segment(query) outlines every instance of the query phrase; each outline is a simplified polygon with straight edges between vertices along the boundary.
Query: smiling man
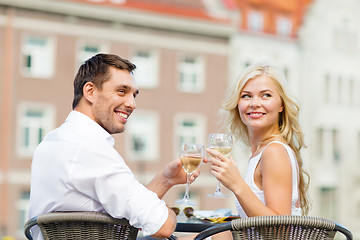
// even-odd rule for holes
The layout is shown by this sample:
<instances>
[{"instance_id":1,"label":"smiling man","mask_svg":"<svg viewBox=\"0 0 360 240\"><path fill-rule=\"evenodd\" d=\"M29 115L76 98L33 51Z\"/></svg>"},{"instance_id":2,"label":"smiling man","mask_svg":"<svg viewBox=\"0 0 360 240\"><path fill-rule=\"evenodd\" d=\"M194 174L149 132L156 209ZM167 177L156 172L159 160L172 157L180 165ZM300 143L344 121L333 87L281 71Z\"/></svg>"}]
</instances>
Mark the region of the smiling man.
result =
<instances>
[{"instance_id":1,"label":"smiling man","mask_svg":"<svg viewBox=\"0 0 360 240\"><path fill-rule=\"evenodd\" d=\"M173 211L169 209L161 198L173 185L186 183L186 174L183 170L179 159L172 161L161 170L147 186L140 184L136 179L124 160L114 148L114 140L111 134L122 133L129 118L136 106L135 99L139 92L138 88L132 74L135 69L135 65L119 56L110 54L98 54L85 62L80 68L74 80L74 93L73 108L66 120L60 127L50 132L39 145L34 154L31 173L30 218L47 212L60 211L91 211L106 212L116 218L127 218L132 225L143 230L144 235L151 235L157 238L165 238L172 234L176 225L176 217ZM35 239L43 239L37 227L33 234ZM198 171L192 180L198 176Z\"/></svg>"}]
</instances>

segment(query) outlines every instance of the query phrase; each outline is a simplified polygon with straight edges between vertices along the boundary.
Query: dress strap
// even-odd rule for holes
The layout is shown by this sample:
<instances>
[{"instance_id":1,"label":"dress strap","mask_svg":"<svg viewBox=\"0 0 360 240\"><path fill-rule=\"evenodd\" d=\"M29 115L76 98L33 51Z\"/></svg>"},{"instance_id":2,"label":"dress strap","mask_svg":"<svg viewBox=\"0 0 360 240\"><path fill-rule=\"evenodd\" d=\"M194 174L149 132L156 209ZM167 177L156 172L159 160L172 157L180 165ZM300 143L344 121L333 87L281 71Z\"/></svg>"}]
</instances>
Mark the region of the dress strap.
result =
<instances>
[{"instance_id":1,"label":"dress strap","mask_svg":"<svg viewBox=\"0 0 360 240\"><path fill-rule=\"evenodd\" d=\"M278 143L284 146L286 150L286 146L287 146L285 143L275 140L273 141L272 141L266 145L262 151L261 150L261 155L262 153L270 144L274 143Z\"/></svg>"}]
</instances>

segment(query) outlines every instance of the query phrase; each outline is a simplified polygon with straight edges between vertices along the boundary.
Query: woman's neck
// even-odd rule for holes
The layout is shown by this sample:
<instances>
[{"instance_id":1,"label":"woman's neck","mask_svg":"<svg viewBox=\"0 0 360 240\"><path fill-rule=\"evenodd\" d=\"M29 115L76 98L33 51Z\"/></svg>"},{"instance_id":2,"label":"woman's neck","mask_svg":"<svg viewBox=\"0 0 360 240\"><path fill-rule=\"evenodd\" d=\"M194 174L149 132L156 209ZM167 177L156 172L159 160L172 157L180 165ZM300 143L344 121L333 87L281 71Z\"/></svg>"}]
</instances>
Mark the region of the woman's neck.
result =
<instances>
[{"instance_id":1,"label":"woman's neck","mask_svg":"<svg viewBox=\"0 0 360 240\"><path fill-rule=\"evenodd\" d=\"M278 128L276 130L272 129L269 129L269 131L261 131L257 133L253 131L251 132L249 132L249 137L251 150L252 152L252 156L254 156L260 152L267 144L275 140L282 141L284 140L280 135Z\"/></svg>"}]
</instances>

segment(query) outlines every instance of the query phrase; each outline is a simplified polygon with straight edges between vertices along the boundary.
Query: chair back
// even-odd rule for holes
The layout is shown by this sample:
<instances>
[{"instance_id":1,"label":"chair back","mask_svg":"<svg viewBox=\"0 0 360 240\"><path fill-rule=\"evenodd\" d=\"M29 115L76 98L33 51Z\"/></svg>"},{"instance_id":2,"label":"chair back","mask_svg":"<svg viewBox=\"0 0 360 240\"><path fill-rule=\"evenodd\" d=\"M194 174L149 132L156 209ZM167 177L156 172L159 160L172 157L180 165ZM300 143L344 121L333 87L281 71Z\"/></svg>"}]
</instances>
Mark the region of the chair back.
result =
<instances>
[{"instance_id":1,"label":"chair back","mask_svg":"<svg viewBox=\"0 0 360 240\"><path fill-rule=\"evenodd\" d=\"M252 240L272 240L276 239L287 240L325 240L334 239L336 233L339 232L345 236L347 240L353 239L351 232L343 226L333 221L321 218L306 216L262 216L258 217L252 217L234 220L228 223L218 225L203 231L195 237L195 240L200 240L220 232L231 230L234 239L237 240L241 239Z\"/></svg>"},{"instance_id":2,"label":"chair back","mask_svg":"<svg viewBox=\"0 0 360 240\"><path fill-rule=\"evenodd\" d=\"M110 216L109 214L97 212L53 212L41 215L30 220L25 225L25 235L28 239L32 240L31 232L31 228L36 225L39 227L43 236L44 240L67 240L65 239L80 240L86 239L93 240L111 240L115 239L120 240L135 240L138 233L138 229L130 225L128 219L117 219Z\"/></svg>"}]
</instances>

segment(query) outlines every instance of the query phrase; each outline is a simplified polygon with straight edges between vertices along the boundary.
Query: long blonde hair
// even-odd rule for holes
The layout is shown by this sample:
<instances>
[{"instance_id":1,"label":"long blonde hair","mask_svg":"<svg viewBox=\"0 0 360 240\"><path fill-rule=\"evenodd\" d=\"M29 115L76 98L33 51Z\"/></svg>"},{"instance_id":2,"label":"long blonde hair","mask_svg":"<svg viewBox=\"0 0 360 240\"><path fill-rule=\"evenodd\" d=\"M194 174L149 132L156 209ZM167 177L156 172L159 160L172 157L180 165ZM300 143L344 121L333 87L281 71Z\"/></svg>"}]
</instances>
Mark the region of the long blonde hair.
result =
<instances>
[{"instance_id":1,"label":"long blonde hair","mask_svg":"<svg viewBox=\"0 0 360 240\"><path fill-rule=\"evenodd\" d=\"M307 172L303 168L303 163L300 151L305 146L304 141L304 136L299 123L299 106L285 90L285 84L286 78L281 70L273 66L260 64L246 68L238 79L228 91L223 101L222 107L227 113L225 121L226 126L228 126L233 136L243 141L246 145L250 145L249 133L246 125L241 120L238 108L238 104L240 99L240 94L246 83L250 80L262 75L266 76L273 80L276 86L278 92L282 100L284 110L280 113L279 120L279 126L280 136L284 138L295 153L297 159L299 170L299 188L300 206L304 215L308 214L310 207L310 205L307 193L310 178Z\"/></svg>"}]
</instances>

